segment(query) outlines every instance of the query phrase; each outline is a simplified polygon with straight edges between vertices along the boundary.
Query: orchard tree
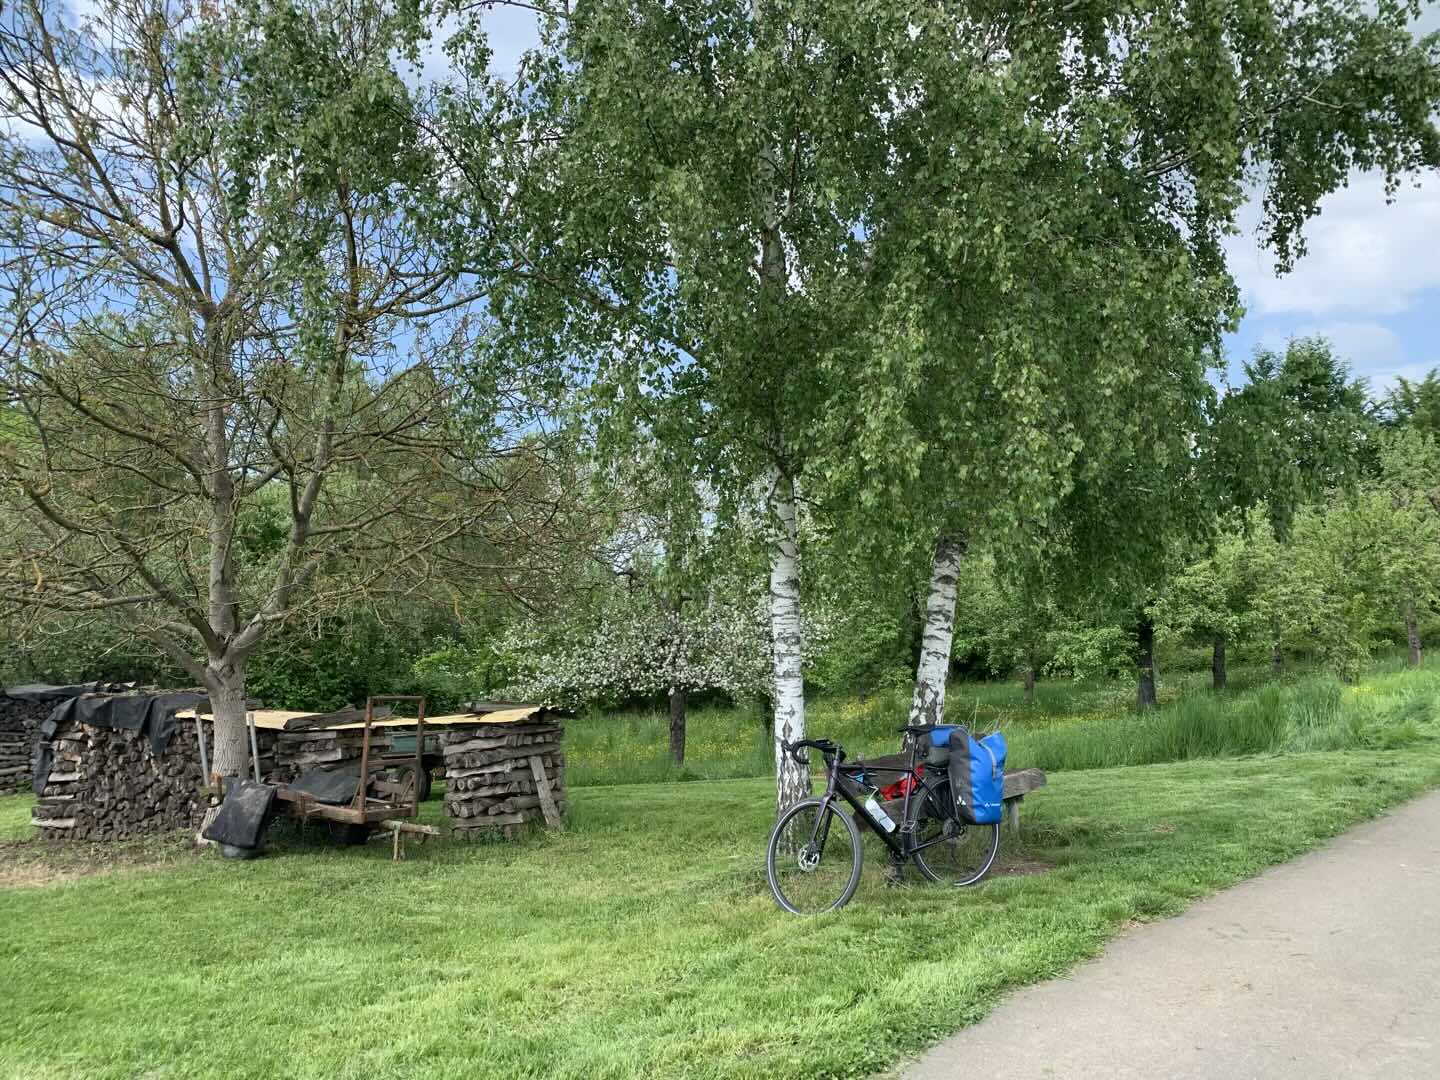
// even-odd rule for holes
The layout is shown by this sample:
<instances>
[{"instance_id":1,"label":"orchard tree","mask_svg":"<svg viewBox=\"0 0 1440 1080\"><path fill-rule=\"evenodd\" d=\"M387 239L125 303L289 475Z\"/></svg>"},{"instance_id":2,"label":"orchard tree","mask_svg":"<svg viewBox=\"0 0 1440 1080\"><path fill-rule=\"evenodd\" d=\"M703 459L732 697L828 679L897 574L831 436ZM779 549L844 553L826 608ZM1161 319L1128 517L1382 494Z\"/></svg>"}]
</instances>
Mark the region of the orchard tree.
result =
<instances>
[{"instance_id":1,"label":"orchard tree","mask_svg":"<svg viewBox=\"0 0 1440 1080\"><path fill-rule=\"evenodd\" d=\"M567 705L621 702L663 694L668 704L670 753L677 765L684 763L689 697L695 693L720 692L733 698L767 696L770 642L763 599L736 571L747 555L742 530L716 531L710 493L667 459L674 448L652 439L632 461L614 461L594 473L595 505L609 516L609 534L591 562L571 574L570 588L526 622L503 648L520 664L514 694Z\"/></svg>"},{"instance_id":2,"label":"orchard tree","mask_svg":"<svg viewBox=\"0 0 1440 1080\"><path fill-rule=\"evenodd\" d=\"M1211 648L1212 689L1223 690L1227 683L1227 646L1254 634L1257 620L1255 601L1259 587L1258 574L1263 564L1255 557L1254 534L1247 529L1231 527L1213 538L1209 553L1190 562L1168 578L1156 606L1156 620L1166 634L1180 638L1190 637L1206 642ZM1258 527L1268 531L1267 522Z\"/></svg>"},{"instance_id":3,"label":"orchard tree","mask_svg":"<svg viewBox=\"0 0 1440 1080\"><path fill-rule=\"evenodd\" d=\"M959 651L980 655L989 671L1005 676L1020 672L1025 702L1033 704L1036 678L1054 656L1057 637L1067 620L1054 601L1046 566L1038 566L1011 578L1003 575L994 555L984 552L965 560L960 570L955 625L955 640Z\"/></svg>"},{"instance_id":4,"label":"orchard tree","mask_svg":"<svg viewBox=\"0 0 1440 1080\"><path fill-rule=\"evenodd\" d=\"M1324 500L1333 489L1352 488L1373 466L1376 423L1365 382L1351 377L1350 370L1324 338L1313 337L1291 340L1283 354L1261 348L1243 367L1246 384L1221 398L1209 437L1211 483L1221 506L1243 514L1262 505L1270 512L1272 529L1282 536L1299 506Z\"/></svg>"},{"instance_id":5,"label":"orchard tree","mask_svg":"<svg viewBox=\"0 0 1440 1080\"><path fill-rule=\"evenodd\" d=\"M1379 475L1375 483L1378 515L1392 523L1386 533L1388 553L1382 567L1389 590L1397 605L1404 625L1410 666L1419 666L1422 660L1421 617L1434 615L1440 595L1440 552L1435 545L1440 541L1440 443L1419 425L1388 434L1381 442Z\"/></svg>"},{"instance_id":6,"label":"orchard tree","mask_svg":"<svg viewBox=\"0 0 1440 1080\"><path fill-rule=\"evenodd\" d=\"M1314 648L1343 678L1355 679L1380 636L1404 624L1413 663L1420 662L1419 619L1434 614L1440 599L1440 490L1435 483L1440 460L1434 444L1417 432L1407 432L1381 446L1381 474L1352 493L1337 493L1325 504L1304 508L1298 515L1273 590L1281 594L1286 636L1291 645Z\"/></svg>"},{"instance_id":7,"label":"orchard tree","mask_svg":"<svg viewBox=\"0 0 1440 1080\"><path fill-rule=\"evenodd\" d=\"M666 697L672 712L671 753L677 765L684 762L684 708L688 695L714 690L737 700L768 693L769 644L763 603L726 602L718 597L689 601L678 609L642 589L621 589L573 618L535 620L522 627L503 645L517 665L513 692L527 700L538 700L571 708L592 704L618 705L639 698Z\"/></svg>"},{"instance_id":8,"label":"orchard tree","mask_svg":"<svg viewBox=\"0 0 1440 1080\"><path fill-rule=\"evenodd\" d=\"M488 372L488 395L454 375L475 334L477 289L439 254L422 227L442 173L410 118L417 105L395 65L419 40L415 10L378 3L245 1L203 11L182 0L140 5L104 0L77 27L53 0L19 0L0 23L0 215L6 238L0 281L0 385L11 420L0 453L4 501L27 527L7 534L0 565L7 604L108 619L153 643L208 691L215 716L215 772L243 773L247 664L271 629L300 615L412 593L446 570L478 580L504 579L516 551L547 552L556 502L532 415L507 413L498 402L522 402L523 385L504 371Z\"/></svg>"}]
</instances>

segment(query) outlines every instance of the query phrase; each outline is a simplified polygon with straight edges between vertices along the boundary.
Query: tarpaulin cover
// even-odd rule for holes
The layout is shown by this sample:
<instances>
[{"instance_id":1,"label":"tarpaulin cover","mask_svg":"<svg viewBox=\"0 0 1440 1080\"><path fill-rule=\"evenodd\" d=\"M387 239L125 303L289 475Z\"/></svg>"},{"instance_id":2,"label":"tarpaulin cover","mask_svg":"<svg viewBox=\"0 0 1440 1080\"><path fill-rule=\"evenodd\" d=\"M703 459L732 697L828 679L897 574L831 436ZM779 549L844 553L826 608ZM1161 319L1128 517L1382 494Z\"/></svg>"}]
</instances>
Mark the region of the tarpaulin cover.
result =
<instances>
[{"instance_id":1,"label":"tarpaulin cover","mask_svg":"<svg viewBox=\"0 0 1440 1080\"><path fill-rule=\"evenodd\" d=\"M177 726L175 715L178 710L209 702L206 694L191 691L155 694L100 694L72 697L57 706L39 728L40 747L33 778L33 788L36 795L41 795L48 779L52 757L51 740L65 723L75 722L95 727L138 731L149 739L153 752L158 756L164 752Z\"/></svg>"},{"instance_id":2,"label":"tarpaulin cover","mask_svg":"<svg viewBox=\"0 0 1440 1080\"><path fill-rule=\"evenodd\" d=\"M113 684L93 683L60 686L47 684L29 684L10 688L0 691L3 696L18 700L37 702L59 701L85 694L109 690Z\"/></svg>"},{"instance_id":3,"label":"tarpaulin cover","mask_svg":"<svg viewBox=\"0 0 1440 1080\"><path fill-rule=\"evenodd\" d=\"M205 838L215 842L250 849L258 847L266 822L266 817L274 803L276 792L272 786L243 778L227 778L225 798L215 818L202 834Z\"/></svg>"},{"instance_id":4,"label":"tarpaulin cover","mask_svg":"<svg viewBox=\"0 0 1440 1080\"><path fill-rule=\"evenodd\" d=\"M358 788L359 774L358 767L330 770L318 768L307 770L286 786L292 790L303 793L318 803L330 805L343 805L354 799Z\"/></svg>"}]
</instances>

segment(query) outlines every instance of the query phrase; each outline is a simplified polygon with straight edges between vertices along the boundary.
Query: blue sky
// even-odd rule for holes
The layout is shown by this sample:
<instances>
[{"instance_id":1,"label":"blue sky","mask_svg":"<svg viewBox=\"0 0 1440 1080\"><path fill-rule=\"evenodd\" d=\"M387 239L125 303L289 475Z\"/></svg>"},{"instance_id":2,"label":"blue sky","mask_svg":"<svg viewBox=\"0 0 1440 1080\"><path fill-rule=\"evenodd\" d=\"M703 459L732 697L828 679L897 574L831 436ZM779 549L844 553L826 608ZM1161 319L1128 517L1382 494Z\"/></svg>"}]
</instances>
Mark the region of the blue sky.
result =
<instances>
[{"instance_id":1,"label":"blue sky","mask_svg":"<svg viewBox=\"0 0 1440 1080\"><path fill-rule=\"evenodd\" d=\"M1322 333L1378 393L1393 384L1396 375L1415 379L1440 363L1440 174L1427 176L1421 189L1406 184L1388 206L1380 177L1358 173L1347 187L1324 200L1320 215L1306 226L1309 252L1287 276L1276 276L1271 256L1259 248L1251 230L1233 239L1228 248L1232 270L1242 290L1247 312L1238 332L1226 342L1234 369L1258 345L1275 347L1296 336ZM1250 225L1256 216L1252 207L1242 224Z\"/></svg>"},{"instance_id":2,"label":"blue sky","mask_svg":"<svg viewBox=\"0 0 1440 1080\"><path fill-rule=\"evenodd\" d=\"M1284 278L1273 274L1273 260L1259 250L1252 231L1235 238L1229 247L1232 270L1243 292L1247 313L1238 332L1226 342L1233 369L1259 345L1280 347L1291 337L1322 333L1378 393L1385 391L1398 376L1416 378L1440 364L1440 172L1422 176L1423 188L1405 185L1388 206L1380 177L1357 173L1346 188L1323 201L1320 215L1306 226L1309 254ZM1417 35L1440 30L1440 5L1431 3L1413 25ZM1252 207L1241 224L1252 224L1256 215Z\"/></svg>"}]
</instances>

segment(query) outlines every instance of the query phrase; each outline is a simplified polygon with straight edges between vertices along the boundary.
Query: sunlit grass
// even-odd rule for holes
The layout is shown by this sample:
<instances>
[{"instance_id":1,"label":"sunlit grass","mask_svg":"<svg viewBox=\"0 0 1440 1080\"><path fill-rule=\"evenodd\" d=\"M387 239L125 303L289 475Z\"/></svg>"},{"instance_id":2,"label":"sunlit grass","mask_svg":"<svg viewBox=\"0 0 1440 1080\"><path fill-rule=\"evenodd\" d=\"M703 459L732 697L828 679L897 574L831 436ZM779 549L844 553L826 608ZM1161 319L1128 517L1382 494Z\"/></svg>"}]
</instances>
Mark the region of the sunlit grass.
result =
<instances>
[{"instance_id":1,"label":"sunlit grass","mask_svg":"<svg viewBox=\"0 0 1440 1080\"><path fill-rule=\"evenodd\" d=\"M1060 773L1027 803L1023 849L1005 839L1001 854L1055 867L1040 876L1000 877L968 892L921 884L889 889L872 839L860 892L844 911L808 921L781 913L765 889L762 860L775 795L768 779L577 789L568 831L515 843L413 845L405 862L391 863L386 843L343 849L285 834L274 854L248 864L178 853L167 863L0 890L0 985L5 986L0 1058L2 1080L270 1080L435 1080L692 1078L696 1080L799 1080L870 1075L986 1013L1008 988L1057 975L1096 951L1128 922L1177 912L1194 899L1301 851L1440 780L1440 753L1429 741L1396 751L1361 750ZM4 821L29 799L0 799Z\"/></svg>"}]
</instances>

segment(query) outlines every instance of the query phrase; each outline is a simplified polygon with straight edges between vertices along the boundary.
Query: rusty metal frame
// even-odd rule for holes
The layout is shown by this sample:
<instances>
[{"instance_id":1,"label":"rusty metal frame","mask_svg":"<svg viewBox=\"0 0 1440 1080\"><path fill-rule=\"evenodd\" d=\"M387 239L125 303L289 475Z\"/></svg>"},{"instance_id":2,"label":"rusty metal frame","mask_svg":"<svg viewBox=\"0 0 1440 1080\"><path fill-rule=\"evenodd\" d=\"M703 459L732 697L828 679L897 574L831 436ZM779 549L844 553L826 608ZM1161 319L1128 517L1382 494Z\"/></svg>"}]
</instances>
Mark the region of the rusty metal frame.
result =
<instances>
[{"instance_id":1,"label":"rusty metal frame","mask_svg":"<svg viewBox=\"0 0 1440 1080\"><path fill-rule=\"evenodd\" d=\"M352 824L372 825L402 817L418 818L424 753L426 698L422 695L380 695L368 697L366 702L359 774L356 794L348 805L333 805L317 803L306 795L282 785L277 791L278 798L289 804L292 813L304 822L312 817ZM395 804L367 798L371 757L371 728L374 721L374 707L381 703L404 703L417 702L416 739L414 756L379 755L373 760L385 764L413 762L414 774L411 798L408 804Z\"/></svg>"},{"instance_id":2,"label":"rusty metal frame","mask_svg":"<svg viewBox=\"0 0 1440 1080\"><path fill-rule=\"evenodd\" d=\"M421 771L423 767L426 698L422 695L380 695L367 697L366 703L360 769L360 781L351 807L363 814L367 813L367 793L369 778L371 728L374 716L374 705L382 703L417 703L416 740L413 761L414 770L412 796L407 817L418 817L421 787ZM376 760L389 762L396 759L391 756L382 756ZM387 813L386 817L395 816Z\"/></svg>"}]
</instances>

